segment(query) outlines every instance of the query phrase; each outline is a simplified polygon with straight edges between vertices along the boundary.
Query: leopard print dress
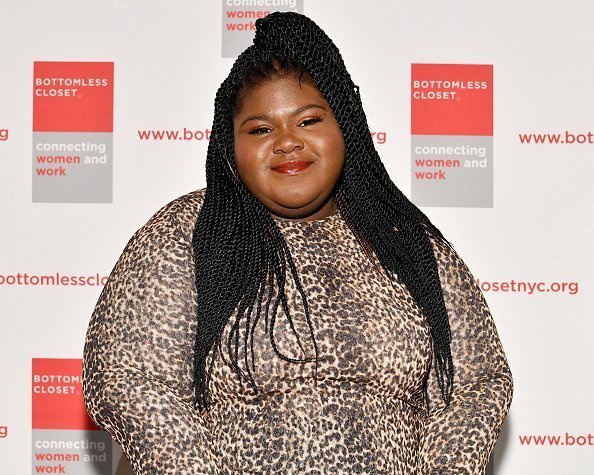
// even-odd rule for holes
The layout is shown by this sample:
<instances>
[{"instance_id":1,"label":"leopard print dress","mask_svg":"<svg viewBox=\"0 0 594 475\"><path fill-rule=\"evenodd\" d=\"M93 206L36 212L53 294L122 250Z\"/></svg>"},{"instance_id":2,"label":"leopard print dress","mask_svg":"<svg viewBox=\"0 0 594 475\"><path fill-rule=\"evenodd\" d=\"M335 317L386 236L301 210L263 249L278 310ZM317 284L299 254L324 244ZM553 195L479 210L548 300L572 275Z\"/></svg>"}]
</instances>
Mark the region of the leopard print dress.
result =
<instances>
[{"instance_id":1,"label":"leopard print dress","mask_svg":"<svg viewBox=\"0 0 594 475\"><path fill-rule=\"evenodd\" d=\"M289 363L275 355L267 331L268 319L260 318L254 330L255 380L259 390L258 396L226 363L231 359L224 344L215 353L208 411L196 412L192 387L193 346L196 329L196 296L191 249L192 231L206 188L185 194L164 206L131 238L112 271L93 312L85 340L83 360L83 395L89 416L119 444L137 474L200 475L279 474L373 474L378 475L483 474L512 401L513 385L511 372L486 301L468 268L454 250L431 237L450 320L455 377L454 401L445 410L434 373L429 325L404 284L396 277L390 278L367 257L340 213L314 221L276 220L289 245L307 301L319 358L317 380L313 371L315 362ZM295 332L279 307L274 328L274 340L282 354L295 358L313 357L313 345L300 294L288 270L285 290ZM423 386L427 378L430 406L423 405ZM243 362L243 336L241 332L239 362ZM229 320L223 336L225 343L233 319Z\"/></svg>"}]
</instances>

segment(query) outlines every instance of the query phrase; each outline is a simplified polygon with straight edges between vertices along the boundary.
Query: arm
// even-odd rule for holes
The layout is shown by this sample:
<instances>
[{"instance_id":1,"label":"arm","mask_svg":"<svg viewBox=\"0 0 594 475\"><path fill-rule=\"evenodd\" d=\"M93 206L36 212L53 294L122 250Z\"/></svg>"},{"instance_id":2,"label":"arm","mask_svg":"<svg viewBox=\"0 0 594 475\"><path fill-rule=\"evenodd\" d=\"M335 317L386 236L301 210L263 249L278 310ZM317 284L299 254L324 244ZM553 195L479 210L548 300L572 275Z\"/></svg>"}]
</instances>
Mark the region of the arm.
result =
<instances>
[{"instance_id":1,"label":"arm","mask_svg":"<svg viewBox=\"0 0 594 475\"><path fill-rule=\"evenodd\" d=\"M171 204L160 210L131 238L113 269L96 305L88 327L83 354L83 396L89 416L119 444L137 474L196 475L217 473L212 468L212 458L208 450L208 436L202 416L193 408L192 360L195 329L195 294L190 249L170 217Z\"/></svg>"},{"instance_id":2,"label":"arm","mask_svg":"<svg viewBox=\"0 0 594 475\"><path fill-rule=\"evenodd\" d=\"M504 420L511 404L513 389L513 379L492 316L482 293L470 271L458 254L445 243L430 235L430 239L437 259L440 279L443 289L445 305L448 311L451 330L451 346L454 369L454 385L452 401L446 410L442 400L433 365L429 373L428 392L432 404L427 415L424 436L421 448L421 474L426 475L480 475L484 474Z\"/></svg>"}]
</instances>

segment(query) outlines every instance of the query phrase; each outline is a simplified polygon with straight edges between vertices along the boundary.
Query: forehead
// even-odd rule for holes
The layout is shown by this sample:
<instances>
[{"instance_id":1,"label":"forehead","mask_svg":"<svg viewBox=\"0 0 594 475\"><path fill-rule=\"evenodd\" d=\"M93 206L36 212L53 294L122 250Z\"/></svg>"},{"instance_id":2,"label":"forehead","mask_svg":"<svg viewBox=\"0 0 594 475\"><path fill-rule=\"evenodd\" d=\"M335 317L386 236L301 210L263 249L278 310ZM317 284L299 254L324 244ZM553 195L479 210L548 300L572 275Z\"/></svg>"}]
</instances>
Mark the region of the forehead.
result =
<instances>
[{"instance_id":1,"label":"forehead","mask_svg":"<svg viewBox=\"0 0 594 475\"><path fill-rule=\"evenodd\" d=\"M328 107L326 100L312 81L303 77L300 82L298 76L294 75L289 75L264 81L256 84L248 88L242 92L237 116L248 115L257 112L290 110L308 103L316 103Z\"/></svg>"}]
</instances>

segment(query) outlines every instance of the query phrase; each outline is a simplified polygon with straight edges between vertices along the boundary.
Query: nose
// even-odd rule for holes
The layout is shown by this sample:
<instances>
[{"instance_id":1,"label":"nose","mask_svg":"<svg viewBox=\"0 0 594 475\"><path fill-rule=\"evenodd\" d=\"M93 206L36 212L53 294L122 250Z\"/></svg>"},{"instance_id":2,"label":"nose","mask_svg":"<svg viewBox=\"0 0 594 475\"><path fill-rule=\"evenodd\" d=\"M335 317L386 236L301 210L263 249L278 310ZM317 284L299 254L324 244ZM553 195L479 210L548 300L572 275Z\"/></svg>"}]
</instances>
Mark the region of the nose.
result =
<instances>
[{"instance_id":1,"label":"nose","mask_svg":"<svg viewBox=\"0 0 594 475\"><path fill-rule=\"evenodd\" d=\"M303 150L304 146L303 140L299 136L298 134L293 133L290 131L285 131L278 134L273 144L273 154L290 153L296 150Z\"/></svg>"}]
</instances>

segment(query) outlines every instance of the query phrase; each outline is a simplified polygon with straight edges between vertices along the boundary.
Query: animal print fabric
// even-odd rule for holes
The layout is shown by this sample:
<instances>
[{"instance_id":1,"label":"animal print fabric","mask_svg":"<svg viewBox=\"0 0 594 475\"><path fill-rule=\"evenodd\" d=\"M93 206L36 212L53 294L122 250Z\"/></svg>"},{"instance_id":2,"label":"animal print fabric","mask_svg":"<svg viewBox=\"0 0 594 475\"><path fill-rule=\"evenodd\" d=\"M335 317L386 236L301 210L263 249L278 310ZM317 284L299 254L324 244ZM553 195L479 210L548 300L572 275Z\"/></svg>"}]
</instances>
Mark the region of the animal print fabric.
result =
<instances>
[{"instance_id":1,"label":"animal print fabric","mask_svg":"<svg viewBox=\"0 0 594 475\"><path fill-rule=\"evenodd\" d=\"M191 241L193 227L206 191L204 187L177 198L160 209L130 239L112 271L91 316L84 347L83 370L84 400L89 416L119 444L137 474L190 475L297 474L449 475L483 474L512 401L512 376L485 298L459 255L445 244L432 238L450 321L455 378L453 401L445 411L432 365L432 347L428 323L401 280L378 271L365 254L339 212L318 221L276 221L290 247L306 295L319 354L318 381L314 383L313 362L291 363L276 357L266 332L267 319L261 316L254 331L255 380L261 395L257 396L225 363L230 357L224 344L215 353L209 411L198 413L193 406L192 373L196 307ZM282 354L300 359L314 354L300 295L288 271L286 293L297 336L290 328L280 306L274 328L274 338ZM428 411L422 400L423 382L427 379L431 404ZM245 328L241 328L239 363L244 371L243 337ZM225 327L225 343L233 319Z\"/></svg>"}]
</instances>

